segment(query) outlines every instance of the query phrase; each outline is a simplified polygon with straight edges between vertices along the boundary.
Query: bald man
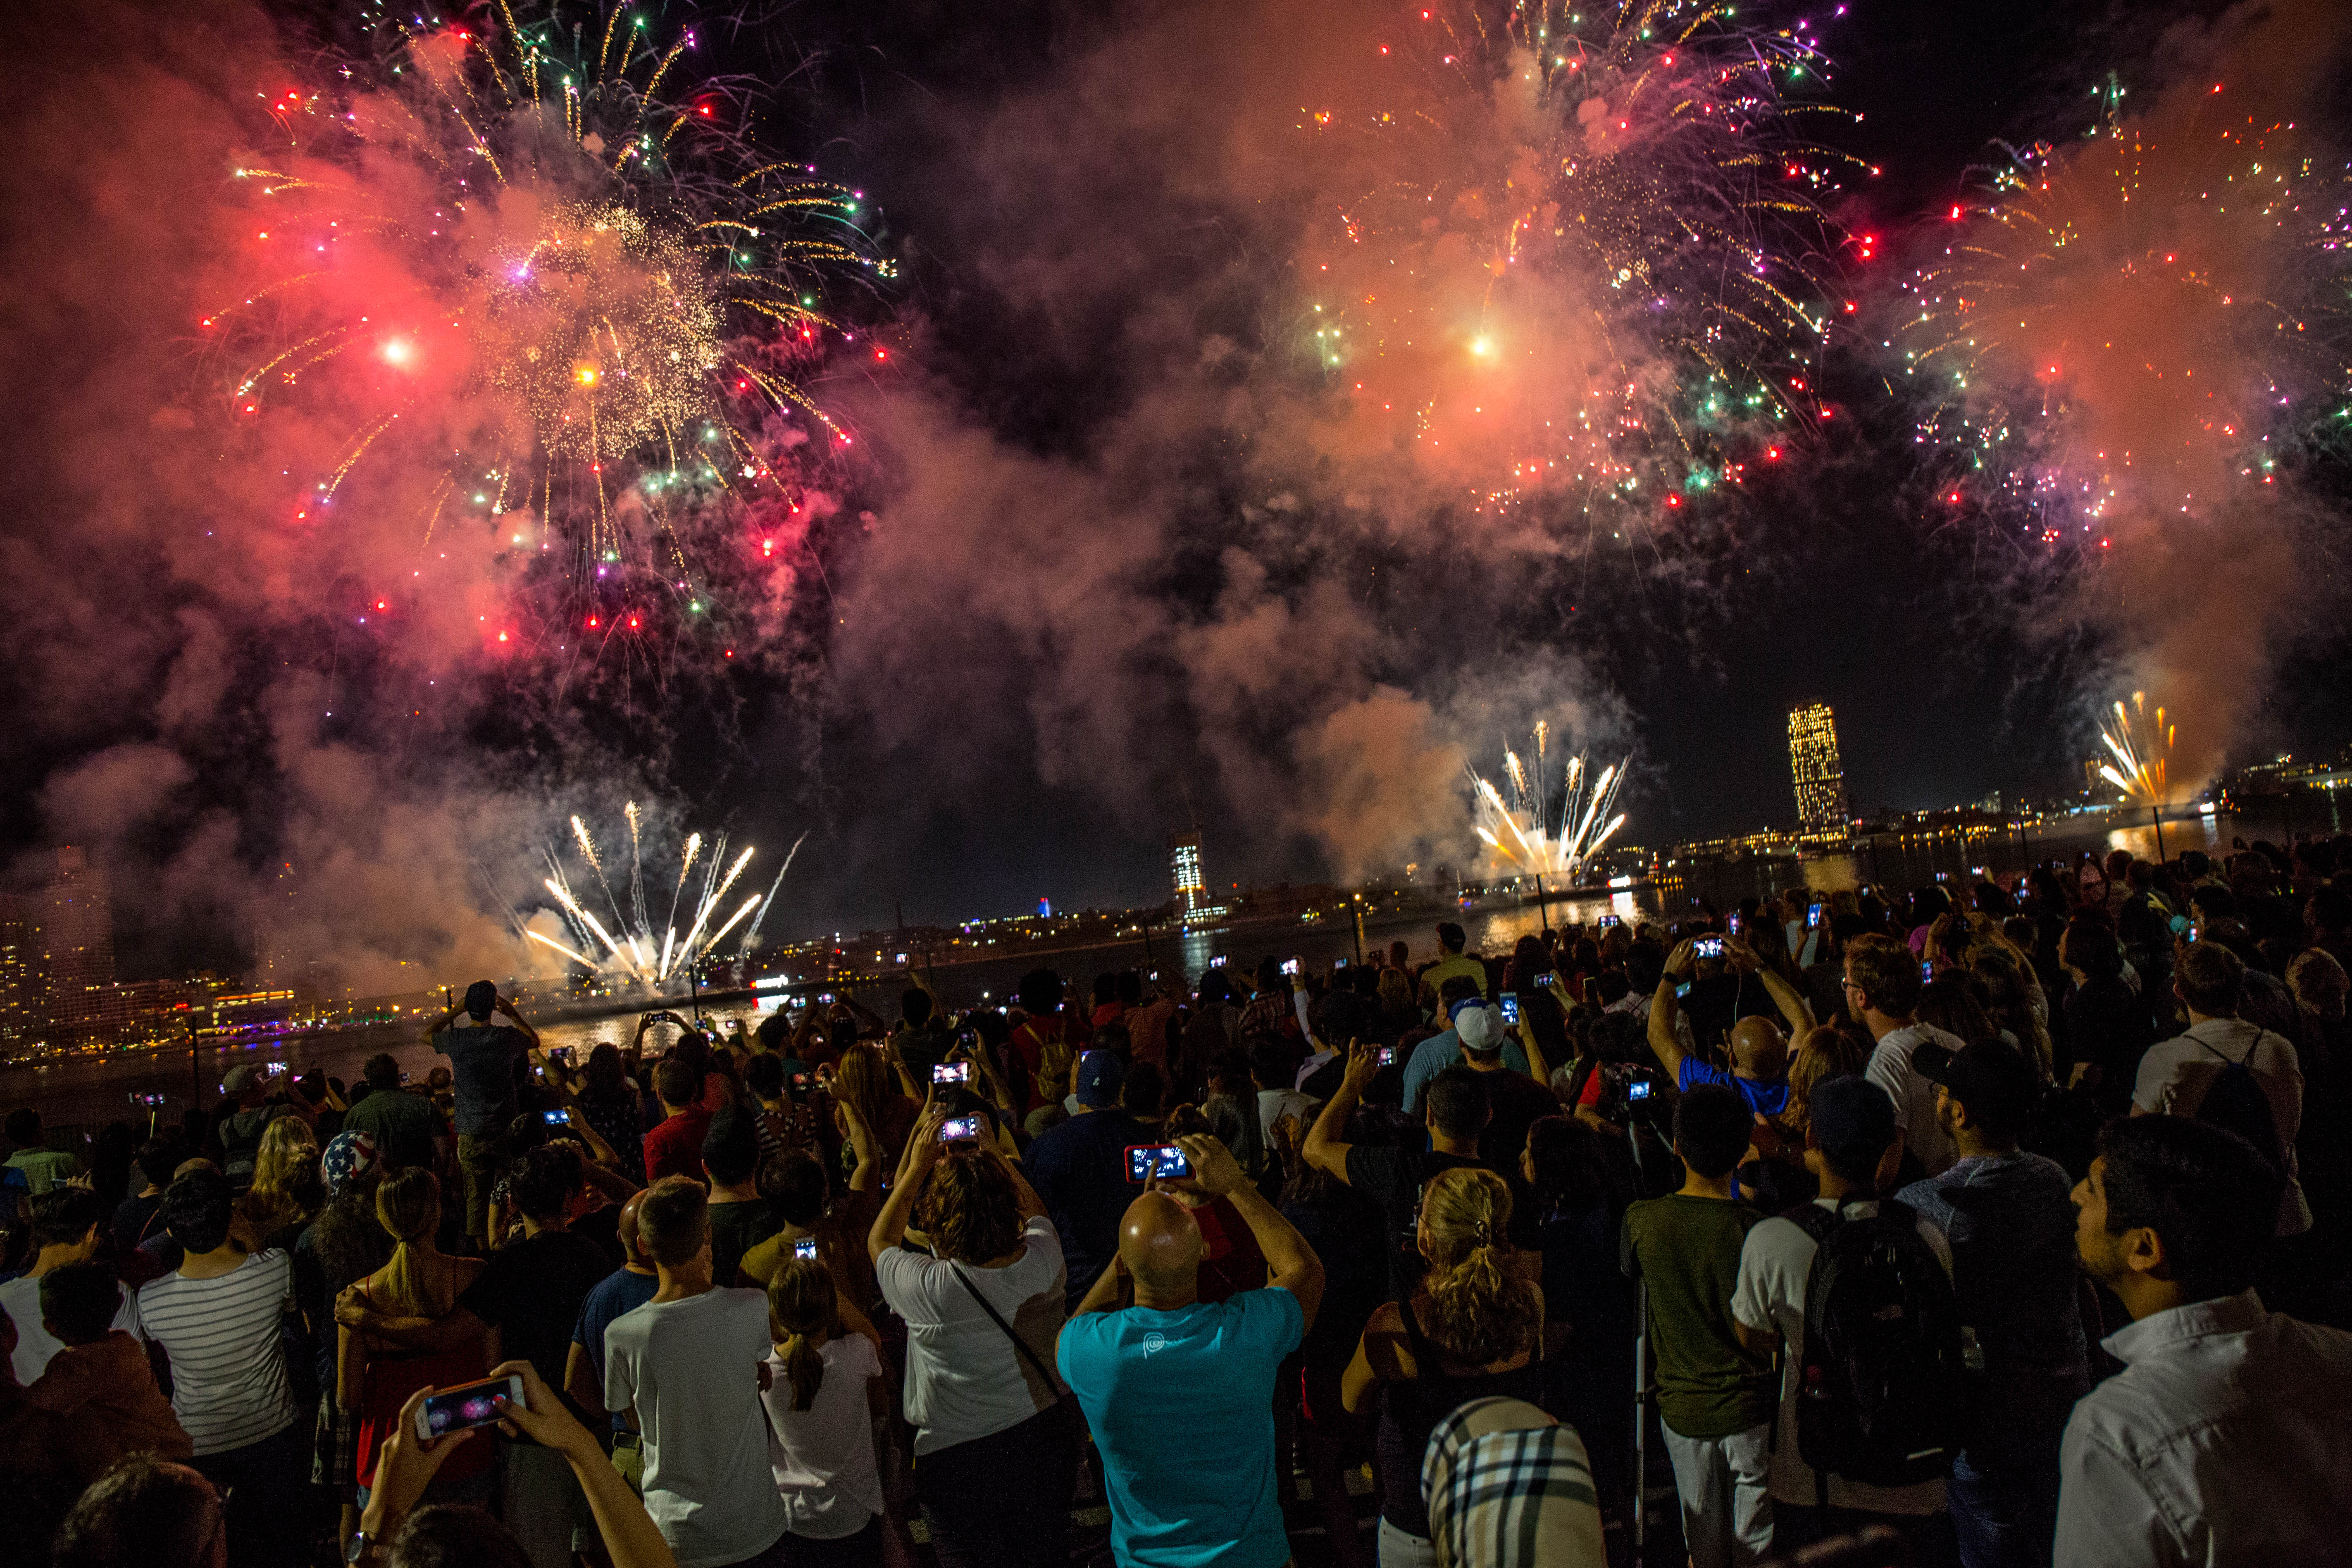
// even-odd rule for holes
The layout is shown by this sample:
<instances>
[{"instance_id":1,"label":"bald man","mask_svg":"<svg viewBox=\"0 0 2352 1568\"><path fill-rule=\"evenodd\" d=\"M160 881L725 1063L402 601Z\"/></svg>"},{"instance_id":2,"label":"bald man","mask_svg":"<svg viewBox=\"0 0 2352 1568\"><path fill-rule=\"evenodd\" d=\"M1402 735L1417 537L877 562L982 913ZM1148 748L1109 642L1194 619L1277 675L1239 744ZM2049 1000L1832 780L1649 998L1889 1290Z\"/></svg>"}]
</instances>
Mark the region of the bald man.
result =
<instances>
[{"instance_id":1,"label":"bald man","mask_svg":"<svg viewBox=\"0 0 2352 1568\"><path fill-rule=\"evenodd\" d=\"M1648 1040L1661 1065L1682 1092L1705 1082L1725 1085L1739 1094L1756 1117L1770 1117L1785 1111L1788 1100L1787 1068L1790 1036L1777 1022L1760 1016L1740 1017L1727 1036L1731 1069L1717 1068L1687 1049L1675 1026L1678 1010L1677 986L1689 975L1695 962L1693 941L1685 939L1670 954L1648 1017ZM1800 1037L1815 1026L1809 1005L1790 983L1764 963L1743 939L1725 938L1725 956L1742 982L1757 980Z\"/></svg>"},{"instance_id":2,"label":"bald man","mask_svg":"<svg viewBox=\"0 0 2352 1568\"><path fill-rule=\"evenodd\" d=\"M1200 1188L1229 1200L1245 1221L1266 1260L1271 1283L1212 1304L1198 1300L1195 1280L1205 1246L1190 1207L1155 1184L1131 1204L1121 1223L1118 1253L1060 1331L1058 1367L1083 1407L1102 1457L1112 1514L1112 1547L1118 1562L1144 1568L1170 1568L1213 1561L1240 1568L1278 1568L1291 1557L1281 1512L1272 1405L1276 1370L1312 1322L1323 1288L1323 1268L1301 1235L1255 1190L1225 1147L1212 1137L1177 1139ZM1134 1305L1118 1306L1129 1286Z\"/></svg>"},{"instance_id":3,"label":"bald man","mask_svg":"<svg viewBox=\"0 0 2352 1568\"><path fill-rule=\"evenodd\" d=\"M638 1215L645 1194L642 1190L625 1201L617 1224L617 1237L625 1255L625 1266L596 1284L583 1300L566 1360L562 1392L582 1410L593 1414L604 1410L603 1373L605 1363L605 1331L615 1319L651 1300L658 1287L657 1272L639 1233ZM624 1429L624 1421L616 1416L611 1420L615 1432Z\"/></svg>"}]
</instances>

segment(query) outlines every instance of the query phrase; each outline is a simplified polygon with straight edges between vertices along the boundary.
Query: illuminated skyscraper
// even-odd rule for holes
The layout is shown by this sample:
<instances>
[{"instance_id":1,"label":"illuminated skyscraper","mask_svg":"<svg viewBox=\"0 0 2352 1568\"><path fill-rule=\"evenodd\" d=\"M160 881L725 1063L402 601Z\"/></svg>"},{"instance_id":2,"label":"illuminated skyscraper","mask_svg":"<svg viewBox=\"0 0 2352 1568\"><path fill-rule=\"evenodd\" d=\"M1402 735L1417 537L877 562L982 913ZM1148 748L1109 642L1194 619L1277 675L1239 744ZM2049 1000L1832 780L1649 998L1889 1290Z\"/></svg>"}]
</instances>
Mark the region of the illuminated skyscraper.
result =
<instances>
[{"instance_id":1,"label":"illuminated skyscraper","mask_svg":"<svg viewBox=\"0 0 2352 1568\"><path fill-rule=\"evenodd\" d=\"M1847 829L1849 815L1832 710L1826 704L1817 703L1790 711L1789 727L1790 763L1801 832L1810 837L1843 837Z\"/></svg>"},{"instance_id":2,"label":"illuminated skyscraper","mask_svg":"<svg viewBox=\"0 0 2352 1568\"><path fill-rule=\"evenodd\" d=\"M1202 862L1200 835L1195 831L1171 837L1171 872L1175 900L1180 914L1188 918L1201 910L1207 902Z\"/></svg>"},{"instance_id":3,"label":"illuminated skyscraper","mask_svg":"<svg viewBox=\"0 0 2352 1568\"><path fill-rule=\"evenodd\" d=\"M80 848L68 846L55 851L55 864L38 898L43 906L40 921L53 1021L63 1026L81 1026L98 1021L114 977L111 907L107 879Z\"/></svg>"}]
</instances>

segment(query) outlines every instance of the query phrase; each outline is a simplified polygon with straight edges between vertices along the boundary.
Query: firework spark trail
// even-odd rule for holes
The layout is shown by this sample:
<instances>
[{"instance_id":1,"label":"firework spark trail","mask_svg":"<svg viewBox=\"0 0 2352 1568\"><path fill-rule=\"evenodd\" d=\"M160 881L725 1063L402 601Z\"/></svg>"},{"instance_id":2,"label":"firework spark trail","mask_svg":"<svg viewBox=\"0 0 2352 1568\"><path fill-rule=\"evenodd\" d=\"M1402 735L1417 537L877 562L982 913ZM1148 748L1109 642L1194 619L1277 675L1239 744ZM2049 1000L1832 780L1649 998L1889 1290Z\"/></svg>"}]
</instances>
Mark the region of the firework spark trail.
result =
<instances>
[{"instance_id":1,"label":"firework spark trail","mask_svg":"<svg viewBox=\"0 0 2352 1568\"><path fill-rule=\"evenodd\" d=\"M617 935L579 903L552 847L546 851L550 873L542 884L580 938L569 946L522 928L543 943L593 970L613 970L634 983L653 985L667 983L716 952L720 940L756 913L763 921L806 834L796 839L766 894L753 896L721 921L721 905L756 855L755 847L744 847L729 862L725 835L719 835L706 858L702 835L690 834L683 843L671 914L658 938L642 914L634 924L616 915ZM633 801L623 811L632 832L633 905L642 910L642 817ZM676 911L688 879L698 863L705 868L685 935L680 938ZM602 874L593 838L583 816L571 817L572 837L585 859ZM743 936L739 952L747 957L757 944L757 921ZM585 956L600 946L610 957L600 963Z\"/></svg>"},{"instance_id":2,"label":"firework spark trail","mask_svg":"<svg viewBox=\"0 0 2352 1568\"><path fill-rule=\"evenodd\" d=\"M1508 863L1527 871L1573 877L1581 873L1627 818L1622 814L1611 816L1631 759L1607 765L1586 789L1587 758L1581 752L1570 758L1564 770L1564 789L1556 832L1548 815L1531 815L1525 829L1518 821L1521 811L1541 810L1542 794L1519 788L1516 810L1491 782L1470 771L1477 837ZM1547 748L1548 735L1539 732L1536 742L1539 758Z\"/></svg>"},{"instance_id":3,"label":"firework spark trail","mask_svg":"<svg viewBox=\"0 0 2352 1568\"><path fill-rule=\"evenodd\" d=\"M1838 112L1805 97L1829 69L1810 28L1750 28L1729 4L1659 0L1587 9L1522 0L1497 14L1444 0L1401 15L1367 90L1302 119L1302 161L1327 160L1345 172L1317 187L1345 192L1298 267L1318 283L1302 328L1305 353L1346 407L1342 457L1410 448L1423 465L1466 484L1480 507L1554 493L1619 510L1666 489L1668 507L1741 479L1748 461L1780 455L1771 433L1826 417L1813 377L1832 315L1821 265L1842 243L1824 209L1857 165L1796 130L1801 116Z\"/></svg>"},{"instance_id":4,"label":"firework spark trail","mask_svg":"<svg viewBox=\"0 0 2352 1568\"><path fill-rule=\"evenodd\" d=\"M2168 723L2164 707L2157 706L2153 725L2143 738L2140 727L2148 723L2145 692L2133 692L2129 710L2121 700L2113 704L2114 723L2101 729L2101 739L2116 762L2100 764L2099 773L2137 805L2160 805L2169 800L2168 761L2177 735L2177 726Z\"/></svg>"},{"instance_id":5,"label":"firework spark trail","mask_svg":"<svg viewBox=\"0 0 2352 1568\"><path fill-rule=\"evenodd\" d=\"M613 910L614 925L626 931L629 927L605 870L602 858L582 817L575 814L571 819L572 829L583 855L595 873ZM643 954L636 952L635 945L632 941L632 952L639 965L643 964Z\"/></svg>"},{"instance_id":6,"label":"firework spark trail","mask_svg":"<svg viewBox=\"0 0 2352 1568\"><path fill-rule=\"evenodd\" d=\"M741 951L746 956L756 948L760 934L782 884L807 835L805 830L792 845L757 914L744 934Z\"/></svg>"},{"instance_id":7,"label":"firework spark trail","mask_svg":"<svg viewBox=\"0 0 2352 1568\"><path fill-rule=\"evenodd\" d=\"M645 898L642 863L641 815L637 804L633 799L625 805L625 816L629 828L631 847L630 879L631 908L635 929L640 931L649 931L650 925Z\"/></svg>"},{"instance_id":8,"label":"firework spark trail","mask_svg":"<svg viewBox=\"0 0 2352 1568\"><path fill-rule=\"evenodd\" d=\"M227 421L282 441L269 467L296 475L286 515L338 551L353 527L414 514L411 547L450 511L501 547L467 552L504 592L505 610L480 617L481 653L591 668L608 648L632 669L672 647L732 642L740 616L789 585L791 570L773 548L802 537L806 486L848 437L798 383L851 337L838 308L891 271L866 251L860 195L824 182L809 164L763 159L744 133L744 84L672 70L693 35L657 46L646 21L614 6L593 31L563 26L576 6L515 11L502 1L457 25L395 24L385 59L330 89L289 88L267 100L271 150L235 170L241 199L223 209L226 273L199 329L228 393ZM453 572L449 552L400 580Z\"/></svg>"}]
</instances>

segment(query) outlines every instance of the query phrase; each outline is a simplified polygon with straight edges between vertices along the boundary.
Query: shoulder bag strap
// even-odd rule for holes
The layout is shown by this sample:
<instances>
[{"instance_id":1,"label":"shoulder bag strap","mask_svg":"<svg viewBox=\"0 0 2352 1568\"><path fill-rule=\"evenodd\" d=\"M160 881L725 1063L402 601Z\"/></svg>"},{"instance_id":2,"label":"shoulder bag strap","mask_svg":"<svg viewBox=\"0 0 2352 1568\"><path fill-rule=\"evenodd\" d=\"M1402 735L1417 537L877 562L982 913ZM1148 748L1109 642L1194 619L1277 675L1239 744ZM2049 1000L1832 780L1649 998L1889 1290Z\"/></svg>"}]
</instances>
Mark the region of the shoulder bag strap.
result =
<instances>
[{"instance_id":1,"label":"shoulder bag strap","mask_svg":"<svg viewBox=\"0 0 2352 1568\"><path fill-rule=\"evenodd\" d=\"M958 1280L989 1318L1012 1342L1019 1354L1039 1374L1048 1391L1058 1397L1062 1391L1061 1382L1028 1342L1013 1331L958 1264L950 1262L949 1266Z\"/></svg>"}]
</instances>

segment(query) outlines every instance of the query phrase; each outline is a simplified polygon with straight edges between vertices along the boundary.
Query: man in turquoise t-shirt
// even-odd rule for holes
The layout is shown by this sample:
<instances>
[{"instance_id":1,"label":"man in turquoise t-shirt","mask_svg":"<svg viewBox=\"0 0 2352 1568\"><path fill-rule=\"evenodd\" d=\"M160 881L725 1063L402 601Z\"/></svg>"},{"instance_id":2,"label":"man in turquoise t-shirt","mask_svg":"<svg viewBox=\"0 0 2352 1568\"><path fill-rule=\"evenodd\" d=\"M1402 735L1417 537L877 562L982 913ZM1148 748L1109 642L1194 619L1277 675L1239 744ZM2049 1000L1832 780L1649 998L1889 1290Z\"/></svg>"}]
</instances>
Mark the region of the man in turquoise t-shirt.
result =
<instances>
[{"instance_id":1,"label":"man in turquoise t-shirt","mask_svg":"<svg viewBox=\"0 0 2352 1568\"><path fill-rule=\"evenodd\" d=\"M1121 1224L1118 1253L1059 1332L1057 1364L1086 1413L1102 1457L1112 1514L1112 1547L1118 1562L1144 1568L1280 1568L1292 1555L1282 1520L1272 1408L1276 1371L1312 1322L1323 1287L1323 1268L1300 1234L1257 1194L1224 1146L1211 1137L1178 1138L1201 1188L1228 1199L1245 1220L1267 1264L1270 1284L1210 1305L1197 1300L1196 1275L1206 1248L1189 1208L1154 1185L1130 1205Z\"/></svg>"}]
</instances>

